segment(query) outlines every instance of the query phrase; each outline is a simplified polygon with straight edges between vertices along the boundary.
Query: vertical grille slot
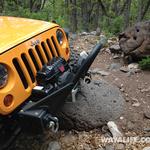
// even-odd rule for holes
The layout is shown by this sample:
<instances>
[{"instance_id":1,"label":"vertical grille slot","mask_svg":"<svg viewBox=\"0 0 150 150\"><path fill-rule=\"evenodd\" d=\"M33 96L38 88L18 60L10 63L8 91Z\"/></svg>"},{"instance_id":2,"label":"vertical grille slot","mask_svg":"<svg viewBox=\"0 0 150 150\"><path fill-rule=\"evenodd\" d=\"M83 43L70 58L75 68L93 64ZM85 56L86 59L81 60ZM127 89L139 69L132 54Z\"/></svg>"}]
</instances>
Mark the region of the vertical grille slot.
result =
<instances>
[{"instance_id":1,"label":"vertical grille slot","mask_svg":"<svg viewBox=\"0 0 150 150\"><path fill-rule=\"evenodd\" d=\"M49 39L46 40L51 53L54 58L55 56L51 47Z\"/></svg>"},{"instance_id":2,"label":"vertical grille slot","mask_svg":"<svg viewBox=\"0 0 150 150\"><path fill-rule=\"evenodd\" d=\"M33 84L35 81L35 79L33 73L29 64L25 56L25 54L21 54L21 57L28 71L31 78Z\"/></svg>"},{"instance_id":3,"label":"vertical grille slot","mask_svg":"<svg viewBox=\"0 0 150 150\"><path fill-rule=\"evenodd\" d=\"M17 59L14 58L13 61L13 63L20 77L25 89L29 88L28 87L28 84L26 79L20 66L17 60Z\"/></svg>"},{"instance_id":4,"label":"vertical grille slot","mask_svg":"<svg viewBox=\"0 0 150 150\"><path fill-rule=\"evenodd\" d=\"M35 48L38 55L42 63L43 66L45 64L40 51L38 46L36 44Z\"/></svg>"},{"instance_id":5,"label":"vertical grille slot","mask_svg":"<svg viewBox=\"0 0 150 150\"><path fill-rule=\"evenodd\" d=\"M58 56L60 56L57 48L55 42L54 37L51 37L53 43Z\"/></svg>"},{"instance_id":6,"label":"vertical grille slot","mask_svg":"<svg viewBox=\"0 0 150 150\"><path fill-rule=\"evenodd\" d=\"M47 52L45 45L44 41L43 43L42 41L41 45L45 53L47 59L49 62L50 59Z\"/></svg>"},{"instance_id":7,"label":"vertical grille slot","mask_svg":"<svg viewBox=\"0 0 150 150\"><path fill-rule=\"evenodd\" d=\"M34 64L37 71L39 70L39 68L35 58L31 49L28 51L31 58Z\"/></svg>"}]
</instances>

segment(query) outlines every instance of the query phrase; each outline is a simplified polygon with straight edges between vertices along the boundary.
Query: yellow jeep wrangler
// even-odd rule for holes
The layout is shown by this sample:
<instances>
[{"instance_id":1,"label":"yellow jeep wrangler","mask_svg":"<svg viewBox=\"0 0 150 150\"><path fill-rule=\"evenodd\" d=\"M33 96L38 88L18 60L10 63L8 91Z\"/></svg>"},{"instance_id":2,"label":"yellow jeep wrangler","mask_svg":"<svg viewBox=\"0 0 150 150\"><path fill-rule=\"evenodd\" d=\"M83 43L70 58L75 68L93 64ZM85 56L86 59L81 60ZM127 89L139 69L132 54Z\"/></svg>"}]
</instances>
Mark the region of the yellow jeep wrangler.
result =
<instances>
[{"instance_id":1,"label":"yellow jeep wrangler","mask_svg":"<svg viewBox=\"0 0 150 150\"><path fill-rule=\"evenodd\" d=\"M80 58L76 51L70 50L68 43L68 33L69 29L64 28L64 29L55 23L51 23L47 22L29 19L10 17L4 17L0 17L0 149L9 148L19 135L22 132L34 134L40 134L50 128L55 133L58 129L58 119L54 116L58 110L63 104L69 95L73 96L71 101L75 101L75 94L83 85L83 81L89 83L92 76L88 70L100 50L102 46L100 43L95 46L92 51L86 59Z\"/></svg>"}]
</instances>

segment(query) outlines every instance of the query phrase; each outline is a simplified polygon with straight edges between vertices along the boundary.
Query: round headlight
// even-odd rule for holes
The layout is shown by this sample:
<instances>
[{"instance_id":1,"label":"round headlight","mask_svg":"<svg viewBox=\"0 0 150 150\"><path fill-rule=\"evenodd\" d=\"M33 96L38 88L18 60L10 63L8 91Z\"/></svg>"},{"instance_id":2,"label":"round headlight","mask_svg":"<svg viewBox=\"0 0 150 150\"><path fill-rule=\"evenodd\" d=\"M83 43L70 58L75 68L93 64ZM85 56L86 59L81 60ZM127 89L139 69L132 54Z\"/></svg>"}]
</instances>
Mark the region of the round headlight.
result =
<instances>
[{"instance_id":1,"label":"round headlight","mask_svg":"<svg viewBox=\"0 0 150 150\"><path fill-rule=\"evenodd\" d=\"M8 73L6 67L4 65L0 64L0 88L2 88L7 84L8 78Z\"/></svg>"},{"instance_id":2,"label":"round headlight","mask_svg":"<svg viewBox=\"0 0 150 150\"><path fill-rule=\"evenodd\" d=\"M56 34L57 38L59 44L62 45L63 41L63 32L61 30L57 30Z\"/></svg>"}]
</instances>

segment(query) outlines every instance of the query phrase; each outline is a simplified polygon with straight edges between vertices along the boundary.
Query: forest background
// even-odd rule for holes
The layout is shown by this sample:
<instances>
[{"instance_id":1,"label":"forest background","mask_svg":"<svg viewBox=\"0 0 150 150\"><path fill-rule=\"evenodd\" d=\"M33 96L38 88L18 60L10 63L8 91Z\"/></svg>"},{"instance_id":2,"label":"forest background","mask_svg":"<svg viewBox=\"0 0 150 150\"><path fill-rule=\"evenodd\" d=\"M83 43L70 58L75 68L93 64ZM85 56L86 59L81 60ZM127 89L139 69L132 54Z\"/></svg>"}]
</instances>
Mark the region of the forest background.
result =
<instances>
[{"instance_id":1,"label":"forest background","mask_svg":"<svg viewBox=\"0 0 150 150\"><path fill-rule=\"evenodd\" d=\"M54 21L62 27L70 28L72 32L78 32L83 29L87 31L94 30L98 27L101 27L105 33L110 33L108 34L116 35L136 23L141 21L150 19L150 10L149 8L150 4L150 0L0 0L0 16L11 16L29 18L47 21Z\"/></svg>"}]
</instances>

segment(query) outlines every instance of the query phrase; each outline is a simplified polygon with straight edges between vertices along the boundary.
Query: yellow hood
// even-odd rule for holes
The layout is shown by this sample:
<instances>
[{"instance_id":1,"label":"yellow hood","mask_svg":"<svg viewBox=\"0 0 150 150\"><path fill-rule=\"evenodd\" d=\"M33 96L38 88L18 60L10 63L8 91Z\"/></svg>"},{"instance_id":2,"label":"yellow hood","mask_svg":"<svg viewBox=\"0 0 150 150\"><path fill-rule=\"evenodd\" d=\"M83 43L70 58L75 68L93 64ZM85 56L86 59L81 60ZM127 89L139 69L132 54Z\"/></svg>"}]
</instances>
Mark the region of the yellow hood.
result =
<instances>
[{"instance_id":1,"label":"yellow hood","mask_svg":"<svg viewBox=\"0 0 150 150\"><path fill-rule=\"evenodd\" d=\"M59 25L51 23L37 20L21 18L9 17L0 16L0 53L2 53L14 46L17 45L22 42L44 31Z\"/></svg>"}]
</instances>

